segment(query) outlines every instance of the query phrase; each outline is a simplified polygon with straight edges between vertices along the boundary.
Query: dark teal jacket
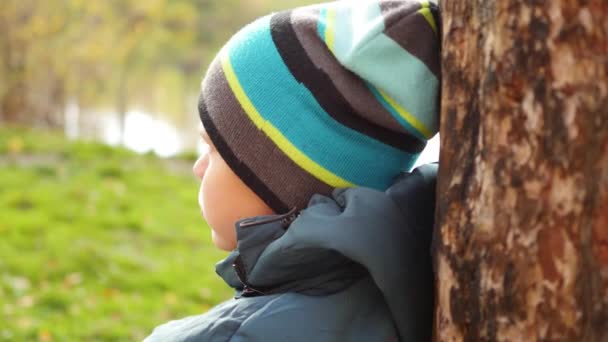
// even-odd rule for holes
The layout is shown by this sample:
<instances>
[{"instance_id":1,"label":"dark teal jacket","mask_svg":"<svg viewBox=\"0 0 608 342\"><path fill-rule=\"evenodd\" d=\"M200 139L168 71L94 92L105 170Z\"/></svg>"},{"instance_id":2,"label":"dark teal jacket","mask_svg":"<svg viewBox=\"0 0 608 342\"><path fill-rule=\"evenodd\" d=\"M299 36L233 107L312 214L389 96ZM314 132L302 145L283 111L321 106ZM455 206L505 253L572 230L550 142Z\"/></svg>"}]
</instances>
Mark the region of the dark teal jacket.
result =
<instances>
[{"instance_id":1,"label":"dark teal jacket","mask_svg":"<svg viewBox=\"0 0 608 342\"><path fill-rule=\"evenodd\" d=\"M304 341L309 342L338 341L425 341L431 340L433 303L433 281L430 247L434 213L436 164L429 164L403 175L385 192L362 188L336 190L331 197L316 195L299 215L262 216L236 223L238 248L217 265L217 272L237 292L236 297L215 307L204 314L166 323L156 328L145 341Z\"/></svg>"}]
</instances>

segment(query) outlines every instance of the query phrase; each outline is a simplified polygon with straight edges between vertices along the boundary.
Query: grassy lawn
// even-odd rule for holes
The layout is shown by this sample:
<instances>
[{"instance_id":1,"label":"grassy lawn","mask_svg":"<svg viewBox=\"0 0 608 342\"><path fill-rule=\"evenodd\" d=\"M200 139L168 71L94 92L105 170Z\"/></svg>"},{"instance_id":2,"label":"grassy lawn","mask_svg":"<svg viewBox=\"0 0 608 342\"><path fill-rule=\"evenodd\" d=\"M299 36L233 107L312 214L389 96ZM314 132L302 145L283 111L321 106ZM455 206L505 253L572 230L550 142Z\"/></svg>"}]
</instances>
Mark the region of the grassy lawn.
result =
<instances>
[{"instance_id":1,"label":"grassy lawn","mask_svg":"<svg viewBox=\"0 0 608 342\"><path fill-rule=\"evenodd\" d=\"M208 229L200 216L196 202L198 185L188 169L188 160L163 160L147 155L141 156L122 149L91 143L67 141L58 134L19 128L0 128L0 341L139 341L157 325L167 320L204 312L213 305L230 297L233 292L215 275L214 264L226 256L211 245Z\"/></svg>"}]
</instances>

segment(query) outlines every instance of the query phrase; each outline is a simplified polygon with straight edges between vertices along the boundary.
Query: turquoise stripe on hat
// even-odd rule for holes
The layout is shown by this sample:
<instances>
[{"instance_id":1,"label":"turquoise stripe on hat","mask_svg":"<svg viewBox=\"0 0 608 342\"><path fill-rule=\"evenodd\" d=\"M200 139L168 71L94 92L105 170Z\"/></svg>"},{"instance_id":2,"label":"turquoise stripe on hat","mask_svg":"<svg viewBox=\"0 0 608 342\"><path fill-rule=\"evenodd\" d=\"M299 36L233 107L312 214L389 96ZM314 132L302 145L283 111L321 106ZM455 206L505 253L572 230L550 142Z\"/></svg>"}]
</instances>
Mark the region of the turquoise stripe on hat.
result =
<instances>
[{"instance_id":1,"label":"turquoise stripe on hat","mask_svg":"<svg viewBox=\"0 0 608 342\"><path fill-rule=\"evenodd\" d=\"M377 2L362 3L358 6L354 6L346 2L337 2L334 7L335 16L333 20L327 24L331 26L328 28L334 32L335 39L333 51L338 60L347 60L350 54L360 46L384 30L384 20Z\"/></svg>"},{"instance_id":2,"label":"turquoise stripe on hat","mask_svg":"<svg viewBox=\"0 0 608 342\"><path fill-rule=\"evenodd\" d=\"M360 6L345 6L342 2L332 3L331 11L335 12L331 20L327 20L327 16L320 17L318 25L325 32L332 32L335 40L330 48L340 63L350 70L369 82L375 87L381 89L414 117L425 129L412 131L412 133L430 138L438 130L437 115L437 99L433 96L420 96L420 94L437 94L439 90L439 82L425 64L383 33L385 29L384 21L378 1L372 1ZM391 112L396 112L385 100L380 102ZM413 126L411 124L405 127L411 130Z\"/></svg>"},{"instance_id":3,"label":"turquoise stripe on hat","mask_svg":"<svg viewBox=\"0 0 608 342\"><path fill-rule=\"evenodd\" d=\"M284 63L272 40L270 29L270 15L251 24L232 38L227 47L230 61L240 84L252 103L263 118L276 128L297 148L311 159L332 172L355 184L383 190L389 185L393 177L398 171L411 166L417 157L379 142L336 122L321 107L307 88L295 80ZM253 50L246 47L250 45L257 47Z\"/></svg>"},{"instance_id":4,"label":"turquoise stripe on hat","mask_svg":"<svg viewBox=\"0 0 608 342\"><path fill-rule=\"evenodd\" d=\"M434 133L438 131L437 118L437 98L428 94L438 94L439 88L439 82L423 62L402 48L394 41L383 34L379 34L376 38L368 43L365 50L355 59L351 59L349 68L359 74L370 83L386 92L389 96L402 106L425 126L427 131ZM382 63L376 62L384 58L395 62L388 68ZM426 96L420 96L420 94L427 94Z\"/></svg>"},{"instance_id":5,"label":"turquoise stripe on hat","mask_svg":"<svg viewBox=\"0 0 608 342\"><path fill-rule=\"evenodd\" d=\"M325 24L327 16L327 8L323 7L325 8L321 8L319 12L319 16L320 20L318 22L318 28L317 26L319 37L323 40L325 40L326 25Z\"/></svg>"}]
</instances>

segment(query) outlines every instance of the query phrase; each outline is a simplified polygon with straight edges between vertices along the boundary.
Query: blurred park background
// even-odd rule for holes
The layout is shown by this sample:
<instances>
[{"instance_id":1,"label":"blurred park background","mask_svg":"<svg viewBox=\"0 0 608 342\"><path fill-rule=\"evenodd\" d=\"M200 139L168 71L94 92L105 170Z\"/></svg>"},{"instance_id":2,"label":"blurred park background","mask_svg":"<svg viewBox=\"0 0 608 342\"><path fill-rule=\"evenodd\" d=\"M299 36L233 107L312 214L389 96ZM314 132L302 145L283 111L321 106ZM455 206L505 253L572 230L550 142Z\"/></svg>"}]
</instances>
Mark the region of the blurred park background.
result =
<instances>
[{"instance_id":1,"label":"blurred park background","mask_svg":"<svg viewBox=\"0 0 608 342\"><path fill-rule=\"evenodd\" d=\"M314 2L301 0L113 0L95 1L73 0L1 0L0 5L0 341L139 341L156 326L168 320L201 313L233 294L214 273L214 264L226 255L212 247L207 228L200 216L196 202L198 186L190 171L199 142L196 103L201 79L206 67L223 43L244 24L265 13ZM420 162L437 160L438 140L434 140Z\"/></svg>"}]
</instances>

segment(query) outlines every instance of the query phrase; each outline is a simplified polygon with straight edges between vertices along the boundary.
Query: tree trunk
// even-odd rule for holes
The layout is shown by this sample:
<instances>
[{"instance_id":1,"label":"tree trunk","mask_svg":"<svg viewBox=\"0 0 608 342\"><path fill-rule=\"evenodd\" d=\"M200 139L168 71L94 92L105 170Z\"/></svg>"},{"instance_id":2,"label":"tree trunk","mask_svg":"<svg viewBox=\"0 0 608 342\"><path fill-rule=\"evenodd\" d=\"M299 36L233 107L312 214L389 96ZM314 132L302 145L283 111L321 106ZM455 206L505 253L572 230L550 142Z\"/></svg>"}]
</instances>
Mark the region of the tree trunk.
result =
<instances>
[{"instance_id":1,"label":"tree trunk","mask_svg":"<svg viewBox=\"0 0 608 342\"><path fill-rule=\"evenodd\" d=\"M435 319L435 339L441 341L532 341L539 340L608 341L608 2L604 0L498 1L443 1L443 79L441 121L441 146L434 258L437 277L437 303Z\"/></svg>"},{"instance_id":2,"label":"tree trunk","mask_svg":"<svg viewBox=\"0 0 608 342\"><path fill-rule=\"evenodd\" d=\"M28 88L22 81L18 80L10 84L5 94L0 97L0 118L2 122L15 123L25 123L28 118L29 104L26 98Z\"/></svg>"}]
</instances>

